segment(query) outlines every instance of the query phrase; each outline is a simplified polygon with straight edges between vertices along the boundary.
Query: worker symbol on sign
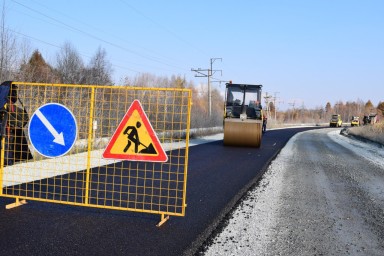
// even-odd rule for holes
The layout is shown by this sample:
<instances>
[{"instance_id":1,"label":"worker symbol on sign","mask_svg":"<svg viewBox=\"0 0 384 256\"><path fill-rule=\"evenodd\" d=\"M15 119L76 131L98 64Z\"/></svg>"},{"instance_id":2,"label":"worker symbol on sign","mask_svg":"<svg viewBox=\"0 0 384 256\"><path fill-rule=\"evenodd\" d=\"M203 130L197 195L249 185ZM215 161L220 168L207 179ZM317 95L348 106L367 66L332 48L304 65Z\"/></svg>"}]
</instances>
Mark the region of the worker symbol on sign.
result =
<instances>
[{"instance_id":1,"label":"worker symbol on sign","mask_svg":"<svg viewBox=\"0 0 384 256\"><path fill-rule=\"evenodd\" d=\"M135 145L135 153L139 152L138 151L138 148L140 144L140 142L137 130L136 128L140 128L141 124L139 121L136 123L136 127L134 126L127 126L127 128L125 129L123 134L127 134L128 136L128 143L126 147L125 147L123 151L126 152L130 147L132 143L132 141Z\"/></svg>"},{"instance_id":2,"label":"worker symbol on sign","mask_svg":"<svg viewBox=\"0 0 384 256\"><path fill-rule=\"evenodd\" d=\"M164 162L168 161L168 158L158 139L156 134L151 125L139 101L135 100L130 107L117 128L112 137L103 154L103 158L138 161L157 162Z\"/></svg>"},{"instance_id":3,"label":"worker symbol on sign","mask_svg":"<svg viewBox=\"0 0 384 256\"><path fill-rule=\"evenodd\" d=\"M123 134L126 134L128 138L128 142L126 146L123 151L126 153L132 144L133 143L135 148L134 152L137 153L140 145L144 146L145 148L139 151L141 152L138 153L154 154L156 154L157 153L152 144L151 142L148 146L147 146L140 142L138 130L141 126L141 122L137 121L136 124L136 126L127 126L124 131Z\"/></svg>"}]
</instances>

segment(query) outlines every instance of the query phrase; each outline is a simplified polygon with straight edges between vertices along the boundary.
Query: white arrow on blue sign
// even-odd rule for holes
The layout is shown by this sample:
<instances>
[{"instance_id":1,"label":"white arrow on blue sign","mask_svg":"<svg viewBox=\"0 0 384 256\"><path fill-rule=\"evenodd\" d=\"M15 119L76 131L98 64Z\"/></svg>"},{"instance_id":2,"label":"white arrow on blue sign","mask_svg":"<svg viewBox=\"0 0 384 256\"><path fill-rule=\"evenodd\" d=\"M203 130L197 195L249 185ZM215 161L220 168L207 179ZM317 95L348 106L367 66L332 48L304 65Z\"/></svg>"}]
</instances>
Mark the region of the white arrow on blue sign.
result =
<instances>
[{"instance_id":1,"label":"white arrow on blue sign","mask_svg":"<svg viewBox=\"0 0 384 256\"><path fill-rule=\"evenodd\" d=\"M38 108L33 114L29 122L28 131L30 141L34 148L42 155L46 157L53 158L62 156L69 152L76 140L77 136L77 122L72 112L68 108L61 104L57 103L48 103Z\"/></svg>"}]
</instances>

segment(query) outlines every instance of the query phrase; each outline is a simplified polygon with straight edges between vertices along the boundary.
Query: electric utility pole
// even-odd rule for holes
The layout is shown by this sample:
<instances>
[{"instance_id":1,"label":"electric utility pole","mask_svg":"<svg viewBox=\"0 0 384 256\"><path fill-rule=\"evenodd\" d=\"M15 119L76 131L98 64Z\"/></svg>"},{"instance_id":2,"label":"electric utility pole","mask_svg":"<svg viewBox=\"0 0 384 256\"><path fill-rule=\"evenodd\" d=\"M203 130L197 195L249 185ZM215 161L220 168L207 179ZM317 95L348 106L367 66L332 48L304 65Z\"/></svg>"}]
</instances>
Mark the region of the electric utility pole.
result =
<instances>
[{"instance_id":1,"label":"electric utility pole","mask_svg":"<svg viewBox=\"0 0 384 256\"><path fill-rule=\"evenodd\" d=\"M273 102L274 106L274 120L276 121L277 116L276 118L277 107L276 104L277 94L280 92L274 92Z\"/></svg>"},{"instance_id":2,"label":"electric utility pole","mask_svg":"<svg viewBox=\"0 0 384 256\"><path fill-rule=\"evenodd\" d=\"M196 77L207 77L208 79L208 109L209 117L211 117L212 111L212 99L211 86L210 77L217 72L221 72L222 74L222 70L213 70L213 63L217 60L223 61L222 60L222 58L211 58L210 61L210 68L208 69L200 69L202 68L194 69L192 67L191 71L193 71L197 73L195 76Z\"/></svg>"},{"instance_id":3,"label":"electric utility pole","mask_svg":"<svg viewBox=\"0 0 384 256\"><path fill-rule=\"evenodd\" d=\"M266 114L268 119L272 118L271 117L270 104L270 100L272 97L270 94L269 96L267 91L264 97L266 105Z\"/></svg>"},{"instance_id":4,"label":"electric utility pole","mask_svg":"<svg viewBox=\"0 0 384 256\"><path fill-rule=\"evenodd\" d=\"M292 107L291 120L293 123L293 118L294 114L296 101L294 100L293 102L287 103Z\"/></svg>"}]
</instances>

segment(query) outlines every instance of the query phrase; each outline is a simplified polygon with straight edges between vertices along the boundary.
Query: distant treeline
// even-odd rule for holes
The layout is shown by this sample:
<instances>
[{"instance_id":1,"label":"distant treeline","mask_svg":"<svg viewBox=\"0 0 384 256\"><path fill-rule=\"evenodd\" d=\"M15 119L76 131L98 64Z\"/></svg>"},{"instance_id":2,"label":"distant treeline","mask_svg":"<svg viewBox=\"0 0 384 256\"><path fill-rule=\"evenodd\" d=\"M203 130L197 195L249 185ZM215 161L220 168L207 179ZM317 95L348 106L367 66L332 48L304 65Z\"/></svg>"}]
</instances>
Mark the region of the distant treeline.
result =
<instances>
[{"instance_id":1,"label":"distant treeline","mask_svg":"<svg viewBox=\"0 0 384 256\"><path fill-rule=\"evenodd\" d=\"M351 101L345 102L339 101L332 105L330 102L327 102L324 107L319 107L312 109L308 109L303 106L303 107L292 108L285 111L276 111L276 121L280 123L319 123L328 122L333 114L340 114L344 122L350 122L353 116L358 116L362 119L364 115L368 115L373 113L378 115L380 121L384 115L384 102L379 102L377 106L373 105L373 104L369 99L366 103L361 100ZM275 108L271 102L270 105L270 111L268 115L272 120L275 120Z\"/></svg>"}]
</instances>

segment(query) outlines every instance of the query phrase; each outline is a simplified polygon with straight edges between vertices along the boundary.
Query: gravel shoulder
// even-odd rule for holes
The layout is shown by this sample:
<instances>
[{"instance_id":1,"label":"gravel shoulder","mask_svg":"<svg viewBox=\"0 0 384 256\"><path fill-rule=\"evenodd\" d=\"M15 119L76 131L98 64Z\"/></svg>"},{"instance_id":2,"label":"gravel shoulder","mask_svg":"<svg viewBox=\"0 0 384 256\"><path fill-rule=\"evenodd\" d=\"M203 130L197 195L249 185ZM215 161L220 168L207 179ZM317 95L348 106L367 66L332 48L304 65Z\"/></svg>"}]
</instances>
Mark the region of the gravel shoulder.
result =
<instances>
[{"instance_id":1,"label":"gravel shoulder","mask_svg":"<svg viewBox=\"0 0 384 256\"><path fill-rule=\"evenodd\" d=\"M279 155L272 163L260 182L246 197L226 221L226 228L211 241L203 254L208 255L384 255L384 165L382 160L384 156L384 150L377 146L350 139L339 134L339 129L324 129L304 132L293 137Z\"/></svg>"}]
</instances>

